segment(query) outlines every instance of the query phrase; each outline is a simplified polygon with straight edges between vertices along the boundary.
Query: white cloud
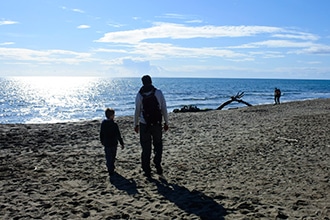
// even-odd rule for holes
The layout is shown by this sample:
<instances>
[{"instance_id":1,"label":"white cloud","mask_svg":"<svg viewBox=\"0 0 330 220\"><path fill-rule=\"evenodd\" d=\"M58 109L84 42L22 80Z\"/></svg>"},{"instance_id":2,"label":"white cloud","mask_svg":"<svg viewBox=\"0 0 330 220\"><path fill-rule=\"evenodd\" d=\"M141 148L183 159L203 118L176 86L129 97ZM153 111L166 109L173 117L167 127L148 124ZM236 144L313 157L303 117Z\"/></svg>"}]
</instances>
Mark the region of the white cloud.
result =
<instances>
[{"instance_id":1,"label":"white cloud","mask_svg":"<svg viewBox=\"0 0 330 220\"><path fill-rule=\"evenodd\" d=\"M95 52L106 53L127 53L127 50L123 49L111 49L100 48L92 50Z\"/></svg>"},{"instance_id":2,"label":"white cloud","mask_svg":"<svg viewBox=\"0 0 330 220\"><path fill-rule=\"evenodd\" d=\"M152 27L141 29L112 32L107 33L96 42L103 42L116 43L121 49L105 49L101 52L122 53L124 56L129 55L136 55L147 60L161 60L173 58L195 58L199 60L205 58L222 58L228 61L242 62L251 61L255 60L257 56L261 58L283 58L289 54L297 54L301 53L310 54L326 54L330 52L327 46L317 44L312 41L319 40L317 35L297 31L293 29L265 26L213 26L209 25L205 26L188 26L180 24L166 23L156 23ZM202 38L202 39L227 37L228 38L241 38L238 42L248 39L243 37L249 37L253 36L257 39L278 38L284 39L274 39L242 44L237 46L233 46L224 48L218 47L192 47L180 46L169 43L148 43L143 41L155 39L185 39ZM274 48L282 51L260 51L256 50L250 51L237 51L237 49L263 49L266 48ZM293 51L294 47L301 50ZM171 14L170 16L177 16Z\"/></svg>"},{"instance_id":3,"label":"white cloud","mask_svg":"<svg viewBox=\"0 0 330 220\"><path fill-rule=\"evenodd\" d=\"M186 21L186 23L203 23L203 21L201 20L196 19L192 20Z\"/></svg>"},{"instance_id":4,"label":"white cloud","mask_svg":"<svg viewBox=\"0 0 330 220\"><path fill-rule=\"evenodd\" d=\"M8 45L12 45L16 43L12 42L2 42L4 43L0 43L1 46Z\"/></svg>"},{"instance_id":5,"label":"white cloud","mask_svg":"<svg viewBox=\"0 0 330 220\"><path fill-rule=\"evenodd\" d=\"M85 13L83 10L79 9L72 9L72 11L80 13Z\"/></svg>"},{"instance_id":6,"label":"white cloud","mask_svg":"<svg viewBox=\"0 0 330 220\"><path fill-rule=\"evenodd\" d=\"M113 22L109 22L108 25L112 27L119 28L125 26L122 24Z\"/></svg>"},{"instance_id":7,"label":"white cloud","mask_svg":"<svg viewBox=\"0 0 330 220\"><path fill-rule=\"evenodd\" d=\"M154 66L150 64L150 61L146 60L133 59L129 58L122 58L124 59L116 60L106 63L111 66L107 72L113 76L124 76L122 75L129 76L134 76L144 74L153 74L151 75L156 76L159 74L165 71L160 67Z\"/></svg>"},{"instance_id":8,"label":"white cloud","mask_svg":"<svg viewBox=\"0 0 330 220\"><path fill-rule=\"evenodd\" d=\"M185 15L173 13L167 13L165 14L164 14L160 16L156 16L157 18L168 19L182 20L186 20L185 23L201 23L204 21L200 19L199 20L198 16L190 15Z\"/></svg>"},{"instance_id":9,"label":"white cloud","mask_svg":"<svg viewBox=\"0 0 330 220\"><path fill-rule=\"evenodd\" d=\"M269 59L270 58L281 58L285 57L283 53L282 52L274 51L262 51L254 52L254 51L249 53L253 56L259 56L263 58Z\"/></svg>"},{"instance_id":10,"label":"white cloud","mask_svg":"<svg viewBox=\"0 0 330 220\"><path fill-rule=\"evenodd\" d=\"M313 65L316 64L320 64L323 62L319 61L311 61L309 62L302 62L305 63Z\"/></svg>"},{"instance_id":11,"label":"white cloud","mask_svg":"<svg viewBox=\"0 0 330 220\"><path fill-rule=\"evenodd\" d=\"M173 13L167 13L165 14L164 14L160 16L156 16L156 18L160 18L173 19L178 19L182 20L187 18L187 16L185 15Z\"/></svg>"},{"instance_id":12,"label":"white cloud","mask_svg":"<svg viewBox=\"0 0 330 220\"><path fill-rule=\"evenodd\" d=\"M309 54L324 55L330 55L330 46L320 45L315 45L310 47L297 52L298 54L305 53Z\"/></svg>"},{"instance_id":13,"label":"white cloud","mask_svg":"<svg viewBox=\"0 0 330 220\"><path fill-rule=\"evenodd\" d=\"M125 31L111 32L107 33L101 38L95 42L101 42L124 43L133 44L149 39L163 39L167 38L176 39L208 38L231 37L243 37L256 35L260 34L271 33L277 33L285 31L281 28L276 27L260 26L210 26L212 25L204 26L193 26L195 27L180 25L182 24L164 23L156 23L155 26L149 28L132 30Z\"/></svg>"},{"instance_id":14,"label":"white cloud","mask_svg":"<svg viewBox=\"0 0 330 220\"><path fill-rule=\"evenodd\" d=\"M86 12L80 9L72 9L65 7L67 6L62 6L61 8L62 10L71 11L79 13L84 13Z\"/></svg>"},{"instance_id":15,"label":"white cloud","mask_svg":"<svg viewBox=\"0 0 330 220\"><path fill-rule=\"evenodd\" d=\"M303 40L310 40L315 41L319 39L320 38L316 35L308 33L298 32L290 32L292 33L288 32L290 33L280 34L276 34L272 35L273 37L282 38L298 39Z\"/></svg>"},{"instance_id":16,"label":"white cloud","mask_svg":"<svg viewBox=\"0 0 330 220\"><path fill-rule=\"evenodd\" d=\"M79 29L85 29L92 28L88 25L80 25L76 27Z\"/></svg>"},{"instance_id":17,"label":"white cloud","mask_svg":"<svg viewBox=\"0 0 330 220\"><path fill-rule=\"evenodd\" d=\"M262 47L277 48L299 48L310 47L316 44L312 43L313 42L300 42L285 40L268 40L266 41L257 42L245 44L239 46L231 47L228 48L258 48Z\"/></svg>"},{"instance_id":18,"label":"white cloud","mask_svg":"<svg viewBox=\"0 0 330 220\"><path fill-rule=\"evenodd\" d=\"M199 58L197 59L212 57L220 57L229 59L230 58L237 58L241 59L246 58L246 55L232 51L233 50L226 50L214 47L210 47L192 48L175 46L170 44L160 43L140 43L133 46L123 48L119 49L107 49L101 48L93 51L95 52L116 53L121 53L124 55L130 54L131 55L138 55L138 56L148 60L158 60L166 58Z\"/></svg>"},{"instance_id":19,"label":"white cloud","mask_svg":"<svg viewBox=\"0 0 330 220\"><path fill-rule=\"evenodd\" d=\"M0 25L9 25L16 24L19 22L7 20L2 20L4 21L0 21Z\"/></svg>"},{"instance_id":20,"label":"white cloud","mask_svg":"<svg viewBox=\"0 0 330 220\"><path fill-rule=\"evenodd\" d=\"M72 51L62 50L48 50L42 51L20 48L0 48L0 60L13 60L24 61L47 62L53 62L60 63L77 64L82 62L86 62L93 61L91 54L87 53L80 53Z\"/></svg>"},{"instance_id":21,"label":"white cloud","mask_svg":"<svg viewBox=\"0 0 330 220\"><path fill-rule=\"evenodd\" d=\"M213 47L191 48L174 46L170 44L154 43L140 43L133 48L135 49L131 51L131 53L143 55L147 55L150 57L160 58L161 57L182 57L189 58L222 57L229 58L240 57L244 57L244 55L230 50L225 50Z\"/></svg>"}]
</instances>

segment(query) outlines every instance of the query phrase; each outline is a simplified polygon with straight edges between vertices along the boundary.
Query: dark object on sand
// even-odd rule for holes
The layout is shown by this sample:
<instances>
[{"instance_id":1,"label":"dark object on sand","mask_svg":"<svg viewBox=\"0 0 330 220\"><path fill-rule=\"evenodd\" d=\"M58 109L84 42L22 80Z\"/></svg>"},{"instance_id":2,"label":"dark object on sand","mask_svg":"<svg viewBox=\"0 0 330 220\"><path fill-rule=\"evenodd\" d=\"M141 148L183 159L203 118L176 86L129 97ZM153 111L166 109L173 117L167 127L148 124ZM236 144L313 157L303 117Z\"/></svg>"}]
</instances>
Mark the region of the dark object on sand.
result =
<instances>
[{"instance_id":1,"label":"dark object on sand","mask_svg":"<svg viewBox=\"0 0 330 220\"><path fill-rule=\"evenodd\" d=\"M245 104L248 106L252 106L252 105L246 102L241 99L244 95L244 92L238 92L235 96L231 96L231 99L225 102L219 106L216 110L220 110L227 105L234 101ZM186 105L179 109L174 109L173 111L174 113L189 112L194 112L209 111L213 109L199 109L197 106L193 105Z\"/></svg>"},{"instance_id":2,"label":"dark object on sand","mask_svg":"<svg viewBox=\"0 0 330 220\"><path fill-rule=\"evenodd\" d=\"M199 109L197 106L193 105L186 105L184 106L180 109L174 109L173 111L174 113L183 112L193 112L208 111L213 109Z\"/></svg>"},{"instance_id":3,"label":"dark object on sand","mask_svg":"<svg viewBox=\"0 0 330 220\"><path fill-rule=\"evenodd\" d=\"M244 92L239 93L239 91L235 96L231 96L231 99L225 102L216 109L219 110L220 110L227 105L234 101L236 101L240 103L246 104L248 106L252 106L252 105L246 102L241 99L244 95Z\"/></svg>"}]
</instances>

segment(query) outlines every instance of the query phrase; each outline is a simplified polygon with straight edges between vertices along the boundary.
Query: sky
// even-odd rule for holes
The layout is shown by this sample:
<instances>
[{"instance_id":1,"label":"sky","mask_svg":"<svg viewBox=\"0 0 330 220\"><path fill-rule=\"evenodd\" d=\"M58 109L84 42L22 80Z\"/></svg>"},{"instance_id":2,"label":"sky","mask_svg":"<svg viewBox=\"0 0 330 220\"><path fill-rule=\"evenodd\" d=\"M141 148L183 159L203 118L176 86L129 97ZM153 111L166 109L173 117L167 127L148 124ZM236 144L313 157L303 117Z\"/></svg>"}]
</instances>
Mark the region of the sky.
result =
<instances>
[{"instance_id":1,"label":"sky","mask_svg":"<svg viewBox=\"0 0 330 220\"><path fill-rule=\"evenodd\" d=\"M64 0L0 0L0 76L95 76L118 77L139 77L146 74L156 77L201 77L226 78L330 79L330 0L174 0Z\"/></svg>"}]
</instances>

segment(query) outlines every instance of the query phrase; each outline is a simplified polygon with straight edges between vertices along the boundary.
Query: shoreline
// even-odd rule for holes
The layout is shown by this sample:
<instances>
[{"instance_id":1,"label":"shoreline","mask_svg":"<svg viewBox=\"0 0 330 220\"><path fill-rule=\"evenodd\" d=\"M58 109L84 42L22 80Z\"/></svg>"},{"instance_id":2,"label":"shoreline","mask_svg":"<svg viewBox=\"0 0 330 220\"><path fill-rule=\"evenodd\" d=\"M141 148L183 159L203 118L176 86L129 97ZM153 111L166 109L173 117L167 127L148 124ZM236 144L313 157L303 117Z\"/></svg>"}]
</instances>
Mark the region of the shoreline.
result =
<instances>
[{"instance_id":1,"label":"shoreline","mask_svg":"<svg viewBox=\"0 0 330 220\"><path fill-rule=\"evenodd\" d=\"M96 121L101 121L105 118L103 117L99 117L101 118L87 119L79 119L64 121L48 122L28 123L0 123L0 125L28 125L47 124L57 124L76 123L84 123ZM222 111L233 110L237 110L250 107L254 107L271 106L275 104L270 104L265 103L267 104L260 104L256 105L248 106L243 105L239 107L233 107L231 109L229 104L227 107L230 107L228 108L220 110L214 109L207 109L207 111ZM298 102L304 102L320 100L325 100L330 99L330 98L314 98L316 99L297 100L291 101L281 102L281 104L288 104ZM133 115L116 115L116 119L125 118L132 118L135 116ZM193 112L182 112L176 113L172 111L169 111L168 114L176 114L195 113ZM202 108L200 112L204 112Z\"/></svg>"},{"instance_id":2,"label":"shoreline","mask_svg":"<svg viewBox=\"0 0 330 220\"><path fill-rule=\"evenodd\" d=\"M330 136L330 99L314 99L302 101L285 102L279 105L269 104L238 108L233 110L216 110L192 113L169 113L170 129L164 134L163 177L157 175L153 166L153 180L149 181L141 174L139 136L133 131L133 116L117 116L114 120L118 123L126 146L124 150L118 149L116 167L117 176L110 181L106 170L104 152L98 137L101 120L87 120L76 122L71 122L32 124L0 124L0 184L3 193L0 197L0 218L39 218L56 219L61 218L78 219L82 218L101 219L109 218L130 219L199 219L203 218L216 219L303 219L326 219L330 214L330 199L328 195L330 188Z\"/></svg>"}]
</instances>

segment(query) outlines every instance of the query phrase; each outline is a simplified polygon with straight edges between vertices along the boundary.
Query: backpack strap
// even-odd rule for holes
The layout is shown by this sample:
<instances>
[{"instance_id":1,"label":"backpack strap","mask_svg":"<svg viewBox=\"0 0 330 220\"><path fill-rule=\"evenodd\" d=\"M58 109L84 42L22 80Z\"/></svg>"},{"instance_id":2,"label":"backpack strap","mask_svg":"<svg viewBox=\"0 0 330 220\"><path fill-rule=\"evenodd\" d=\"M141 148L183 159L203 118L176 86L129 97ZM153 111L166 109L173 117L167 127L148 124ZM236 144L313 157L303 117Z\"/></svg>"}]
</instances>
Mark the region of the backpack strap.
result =
<instances>
[{"instance_id":1,"label":"backpack strap","mask_svg":"<svg viewBox=\"0 0 330 220\"><path fill-rule=\"evenodd\" d=\"M143 98L148 96L152 96L155 95L156 89L157 88L153 88L151 91L145 92L144 92L140 90L139 92ZM149 93L150 92L152 93Z\"/></svg>"}]
</instances>

